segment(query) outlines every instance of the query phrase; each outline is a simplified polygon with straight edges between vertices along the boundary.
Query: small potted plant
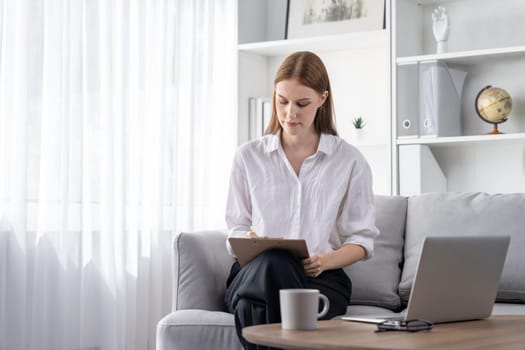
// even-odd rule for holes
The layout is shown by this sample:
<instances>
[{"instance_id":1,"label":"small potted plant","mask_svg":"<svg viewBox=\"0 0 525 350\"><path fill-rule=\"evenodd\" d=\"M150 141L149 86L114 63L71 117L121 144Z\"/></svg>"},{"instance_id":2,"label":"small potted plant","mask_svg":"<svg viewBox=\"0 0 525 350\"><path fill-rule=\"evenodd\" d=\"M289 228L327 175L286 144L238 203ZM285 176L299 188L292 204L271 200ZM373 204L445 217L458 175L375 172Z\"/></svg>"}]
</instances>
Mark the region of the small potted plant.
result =
<instances>
[{"instance_id":1,"label":"small potted plant","mask_svg":"<svg viewBox=\"0 0 525 350\"><path fill-rule=\"evenodd\" d=\"M366 123L365 123L364 119L360 116L355 118L354 119L352 122L355 129L363 129Z\"/></svg>"},{"instance_id":2,"label":"small potted plant","mask_svg":"<svg viewBox=\"0 0 525 350\"><path fill-rule=\"evenodd\" d=\"M363 129L366 123L364 119L360 116L353 119L352 123L354 127L354 128L353 132L355 141L361 141L363 138Z\"/></svg>"}]
</instances>

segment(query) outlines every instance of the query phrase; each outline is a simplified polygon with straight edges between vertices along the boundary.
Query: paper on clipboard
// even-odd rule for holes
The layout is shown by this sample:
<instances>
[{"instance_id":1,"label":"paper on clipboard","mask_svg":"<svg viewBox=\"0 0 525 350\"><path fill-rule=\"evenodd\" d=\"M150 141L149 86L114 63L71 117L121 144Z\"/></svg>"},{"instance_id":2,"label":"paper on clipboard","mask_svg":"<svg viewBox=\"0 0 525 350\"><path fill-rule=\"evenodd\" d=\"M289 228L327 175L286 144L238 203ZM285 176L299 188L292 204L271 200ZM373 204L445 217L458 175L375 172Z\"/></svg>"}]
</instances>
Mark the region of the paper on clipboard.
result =
<instances>
[{"instance_id":1,"label":"paper on clipboard","mask_svg":"<svg viewBox=\"0 0 525 350\"><path fill-rule=\"evenodd\" d=\"M237 237L230 237L228 239L232 249L238 260L241 267L245 266L250 261L260 254L268 250L275 249L281 249L290 251L296 256L301 259L307 258L309 255L306 242L304 239L286 239L280 238L258 237L245 238Z\"/></svg>"}]
</instances>

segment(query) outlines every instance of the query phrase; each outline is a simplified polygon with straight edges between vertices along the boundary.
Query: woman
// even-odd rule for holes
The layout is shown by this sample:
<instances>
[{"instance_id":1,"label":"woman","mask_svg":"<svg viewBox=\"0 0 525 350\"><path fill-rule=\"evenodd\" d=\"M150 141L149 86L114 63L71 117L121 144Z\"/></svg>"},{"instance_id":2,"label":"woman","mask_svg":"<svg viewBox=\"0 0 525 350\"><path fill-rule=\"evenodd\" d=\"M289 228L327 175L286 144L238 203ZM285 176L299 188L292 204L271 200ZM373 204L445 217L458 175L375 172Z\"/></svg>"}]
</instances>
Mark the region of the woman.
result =
<instances>
[{"instance_id":1,"label":"woman","mask_svg":"<svg viewBox=\"0 0 525 350\"><path fill-rule=\"evenodd\" d=\"M232 170L226 214L226 221L232 237L262 236L306 239L310 257L301 261L289 253L275 250L261 254L241 269L237 261L233 265L228 279L225 301L230 312L234 313L237 332L245 349L256 348L241 337L241 328L255 324L280 322L279 290L286 288L316 288L330 299L330 308L326 319L345 313L351 294L351 282L342 268L372 255L374 238L379 234L375 222L371 172L366 160L358 150L338 137L334 123L333 108L329 78L325 66L319 57L310 52L296 52L285 59L279 68L274 81L272 114L266 134L261 138L242 145L236 153Z\"/></svg>"}]
</instances>

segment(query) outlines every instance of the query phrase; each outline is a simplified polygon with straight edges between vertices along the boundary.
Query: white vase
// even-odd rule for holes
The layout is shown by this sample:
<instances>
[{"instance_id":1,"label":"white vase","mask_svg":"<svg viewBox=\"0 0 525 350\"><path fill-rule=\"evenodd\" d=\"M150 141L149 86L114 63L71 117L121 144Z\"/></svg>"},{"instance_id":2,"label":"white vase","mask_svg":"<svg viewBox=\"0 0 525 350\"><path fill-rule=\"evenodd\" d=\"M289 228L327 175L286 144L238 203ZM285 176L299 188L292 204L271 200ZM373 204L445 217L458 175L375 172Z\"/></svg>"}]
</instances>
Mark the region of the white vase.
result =
<instances>
[{"instance_id":1,"label":"white vase","mask_svg":"<svg viewBox=\"0 0 525 350\"><path fill-rule=\"evenodd\" d=\"M360 128L361 129L354 128L353 131L353 135L352 135L354 143L358 143L363 142L365 136L364 133L364 129Z\"/></svg>"}]
</instances>

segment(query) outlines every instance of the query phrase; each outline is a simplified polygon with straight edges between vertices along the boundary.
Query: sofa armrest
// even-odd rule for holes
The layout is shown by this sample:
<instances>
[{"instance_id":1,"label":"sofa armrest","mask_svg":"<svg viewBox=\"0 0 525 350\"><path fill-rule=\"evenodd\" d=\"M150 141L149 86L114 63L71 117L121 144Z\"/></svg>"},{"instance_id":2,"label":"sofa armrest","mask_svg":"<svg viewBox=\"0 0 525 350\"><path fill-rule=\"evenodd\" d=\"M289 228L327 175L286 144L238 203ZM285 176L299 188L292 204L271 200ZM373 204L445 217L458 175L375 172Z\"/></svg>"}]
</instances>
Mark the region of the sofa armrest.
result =
<instances>
[{"instance_id":1,"label":"sofa armrest","mask_svg":"<svg viewBox=\"0 0 525 350\"><path fill-rule=\"evenodd\" d=\"M225 311L224 298L227 278L234 259L229 255L225 244L227 235L224 231L202 231L190 233L180 232L174 239L173 245L174 251L174 281L173 310L192 309L201 309L215 311Z\"/></svg>"}]
</instances>

